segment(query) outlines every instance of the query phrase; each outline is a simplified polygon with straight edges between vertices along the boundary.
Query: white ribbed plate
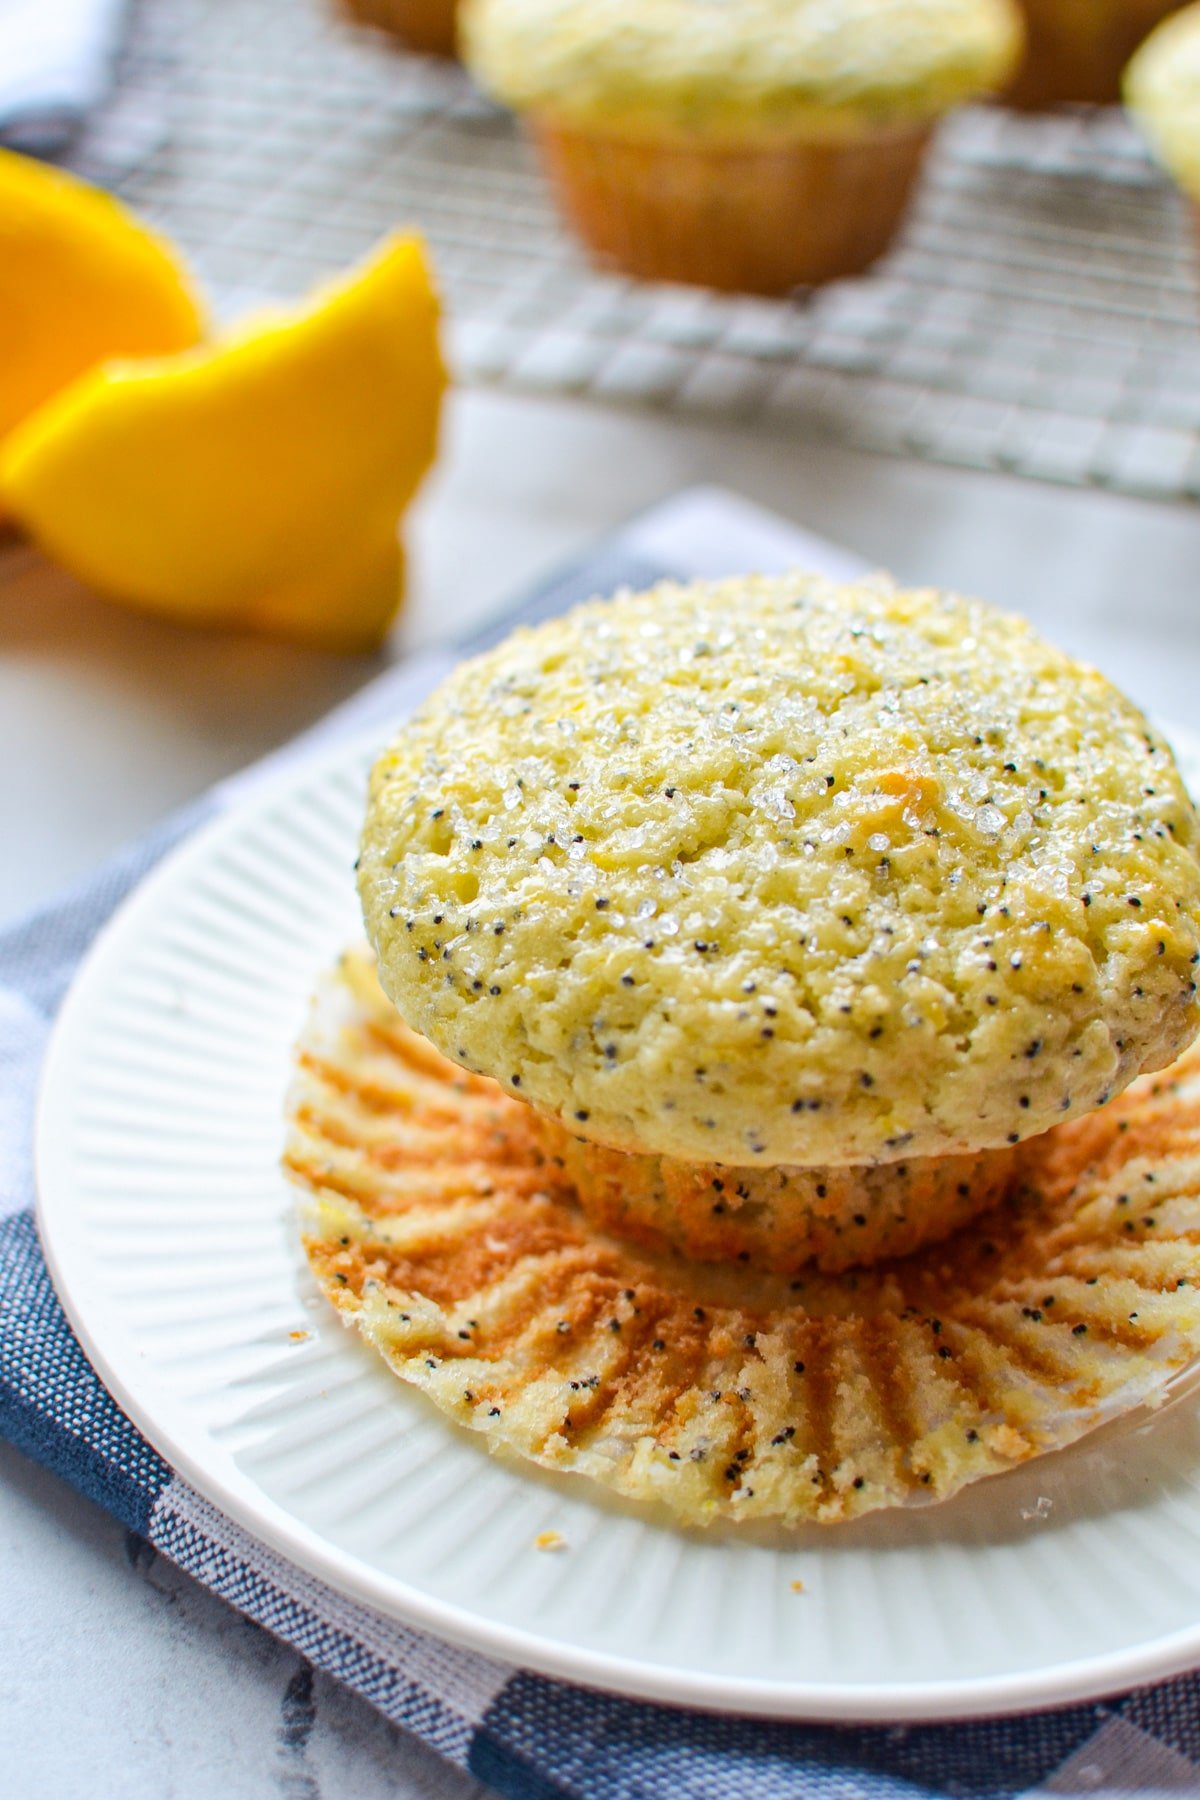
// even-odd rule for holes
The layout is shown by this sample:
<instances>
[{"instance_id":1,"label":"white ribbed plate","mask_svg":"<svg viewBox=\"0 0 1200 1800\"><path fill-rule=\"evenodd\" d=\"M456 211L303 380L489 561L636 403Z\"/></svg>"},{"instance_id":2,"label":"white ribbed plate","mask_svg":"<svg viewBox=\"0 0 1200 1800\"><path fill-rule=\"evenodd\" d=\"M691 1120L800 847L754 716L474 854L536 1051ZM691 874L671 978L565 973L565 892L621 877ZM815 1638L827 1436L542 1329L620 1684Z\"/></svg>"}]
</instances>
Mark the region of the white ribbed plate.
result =
<instances>
[{"instance_id":1,"label":"white ribbed plate","mask_svg":"<svg viewBox=\"0 0 1200 1800\"><path fill-rule=\"evenodd\" d=\"M137 1424L174 1467L246 1529L336 1587L404 1620L513 1662L604 1687L693 1705L810 1718L908 1720L1001 1711L1096 1695L1200 1663L1200 1407L1192 1398L1107 1429L1076 1447L974 1488L945 1506L787 1536L685 1534L607 1502L588 1484L502 1463L392 1376L317 1296L296 1243L291 1193L278 1168L288 1057L314 977L359 930L351 870L369 751L361 745L336 749L208 827L155 872L101 937L63 1009L46 1068L39 1126L40 1227L57 1288L91 1360ZM1194 781L1200 777L1200 741L1173 733ZM533 1543L553 1529L569 1547L548 1555Z\"/></svg>"}]
</instances>

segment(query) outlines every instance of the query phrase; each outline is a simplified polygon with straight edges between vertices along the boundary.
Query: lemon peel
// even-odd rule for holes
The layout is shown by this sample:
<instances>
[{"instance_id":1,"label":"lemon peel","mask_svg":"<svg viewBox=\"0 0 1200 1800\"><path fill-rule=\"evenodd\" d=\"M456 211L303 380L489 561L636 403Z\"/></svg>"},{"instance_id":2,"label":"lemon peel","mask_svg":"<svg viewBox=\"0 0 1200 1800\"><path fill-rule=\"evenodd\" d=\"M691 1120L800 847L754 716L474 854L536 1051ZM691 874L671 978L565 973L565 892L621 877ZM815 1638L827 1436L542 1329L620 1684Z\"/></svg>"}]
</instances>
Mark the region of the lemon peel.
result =
<instances>
[{"instance_id":1,"label":"lemon peel","mask_svg":"<svg viewBox=\"0 0 1200 1800\"><path fill-rule=\"evenodd\" d=\"M195 625L247 628L342 652L372 648L386 631L402 596L404 564L397 523L436 452L440 404L446 378L438 341L438 304L423 246L416 237L395 234L368 258L294 309L261 314L222 340L169 357L107 363L74 383L15 431L0 452L0 500L49 555L94 588L124 603Z\"/></svg>"},{"instance_id":2,"label":"lemon peel","mask_svg":"<svg viewBox=\"0 0 1200 1800\"><path fill-rule=\"evenodd\" d=\"M197 343L205 329L203 306L176 252L112 196L72 176L15 152L0 150L0 439L53 395L102 360L115 356L170 353Z\"/></svg>"}]
</instances>

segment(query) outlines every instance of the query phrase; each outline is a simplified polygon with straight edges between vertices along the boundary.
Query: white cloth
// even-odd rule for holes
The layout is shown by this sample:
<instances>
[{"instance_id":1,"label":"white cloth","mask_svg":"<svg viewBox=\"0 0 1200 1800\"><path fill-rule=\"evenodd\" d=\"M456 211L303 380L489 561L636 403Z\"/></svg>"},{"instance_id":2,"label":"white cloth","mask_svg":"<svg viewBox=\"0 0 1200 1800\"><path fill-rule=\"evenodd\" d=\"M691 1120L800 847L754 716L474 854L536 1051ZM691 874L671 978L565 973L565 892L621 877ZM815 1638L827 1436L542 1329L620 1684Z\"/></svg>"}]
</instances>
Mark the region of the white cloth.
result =
<instances>
[{"instance_id":1,"label":"white cloth","mask_svg":"<svg viewBox=\"0 0 1200 1800\"><path fill-rule=\"evenodd\" d=\"M126 0L0 0L0 140L18 147L48 152L64 144L109 92L126 16Z\"/></svg>"}]
</instances>

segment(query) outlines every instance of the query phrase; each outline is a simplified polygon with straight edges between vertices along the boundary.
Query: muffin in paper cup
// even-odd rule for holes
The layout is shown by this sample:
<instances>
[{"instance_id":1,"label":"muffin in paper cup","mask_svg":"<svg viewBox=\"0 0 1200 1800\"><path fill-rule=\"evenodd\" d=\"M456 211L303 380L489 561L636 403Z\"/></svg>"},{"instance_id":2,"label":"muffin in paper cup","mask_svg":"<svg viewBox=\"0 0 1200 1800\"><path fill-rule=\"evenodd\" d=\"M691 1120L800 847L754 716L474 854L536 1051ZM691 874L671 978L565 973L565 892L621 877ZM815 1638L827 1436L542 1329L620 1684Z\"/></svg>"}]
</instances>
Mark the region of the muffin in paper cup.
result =
<instances>
[{"instance_id":1,"label":"muffin in paper cup","mask_svg":"<svg viewBox=\"0 0 1200 1800\"><path fill-rule=\"evenodd\" d=\"M562 210L596 260L638 276L769 295L862 273L885 252L902 222L935 122L950 108L1001 87L1020 55L1021 24L1011 0L664 0L469 0L462 17L464 54L484 87L526 117Z\"/></svg>"},{"instance_id":2,"label":"muffin in paper cup","mask_svg":"<svg viewBox=\"0 0 1200 1800\"><path fill-rule=\"evenodd\" d=\"M1180 10L1181 0L1020 0L1027 32L1027 52L1005 97L1010 105L1037 111L1065 103L1115 104L1120 99L1122 72L1141 43L1167 16Z\"/></svg>"},{"instance_id":3,"label":"muffin in paper cup","mask_svg":"<svg viewBox=\"0 0 1200 1800\"><path fill-rule=\"evenodd\" d=\"M903 128L858 142L741 148L611 139L537 120L532 127L561 210L599 260L645 279L668 279L732 292L782 293L799 286L814 286L864 271L884 254L897 232L920 172L930 133L926 128Z\"/></svg>"},{"instance_id":4,"label":"muffin in paper cup","mask_svg":"<svg viewBox=\"0 0 1200 1800\"><path fill-rule=\"evenodd\" d=\"M829 1274L814 1265L794 1277L753 1259L693 1260L603 1228L536 1137L534 1111L490 1081L448 1063L403 1024L378 987L369 956L351 951L320 982L295 1057L284 1165L297 1190L304 1247L319 1290L403 1382L419 1388L446 1418L511 1457L590 1480L685 1527L756 1521L831 1526L883 1508L925 1505L1075 1441L1104 1423L1171 1399L1200 1358L1200 1057L1193 1048L1169 1072L1143 1077L1109 1107L1017 1146L1014 1182L946 1239L912 1253Z\"/></svg>"},{"instance_id":5,"label":"muffin in paper cup","mask_svg":"<svg viewBox=\"0 0 1200 1800\"><path fill-rule=\"evenodd\" d=\"M394 1373L493 1449L591 1482L686 1527L755 1521L832 1525L881 1508L929 1504L1174 1394L1200 1357L1200 823L1167 747L1119 691L1009 616L959 597L873 579L843 586L797 573L625 593L512 636L449 676L375 762L361 844L359 884L371 952L351 948L320 981L294 1056L283 1162L298 1191L301 1237L316 1286Z\"/></svg>"},{"instance_id":6,"label":"muffin in paper cup","mask_svg":"<svg viewBox=\"0 0 1200 1800\"><path fill-rule=\"evenodd\" d=\"M908 1201L928 1217L928 1182L914 1161L1004 1150L1106 1104L1138 1076L1173 1062L1200 1028L1200 824L1166 745L1110 682L1043 641L1021 620L960 596L899 588L883 576L845 585L800 573L656 588L585 605L459 666L382 754L373 771L357 879L382 986L407 1024L460 1066L487 1076L574 1135L624 1155L688 1163L727 1181L725 1230L781 1205L749 1172L907 1165ZM662 1196L678 1211L692 1200L654 1164L625 1172L625 1195L652 1226ZM797 1219L838 1196L794 1184L787 1204ZM940 1191L953 1215L957 1182ZM957 1175L979 1188L983 1169Z\"/></svg>"},{"instance_id":7,"label":"muffin in paper cup","mask_svg":"<svg viewBox=\"0 0 1200 1800\"><path fill-rule=\"evenodd\" d=\"M1159 27L1144 44L1126 71L1124 90L1127 107L1165 169L1171 174L1190 202L1193 233L1200 249L1200 5L1192 5Z\"/></svg>"},{"instance_id":8,"label":"muffin in paper cup","mask_svg":"<svg viewBox=\"0 0 1200 1800\"><path fill-rule=\"evenodd\" d=\"M457 53L457 24L458 0L339 0L342 11L354 20L388 33L410 50L453 59Z\"/></svg>"}]
</instances>

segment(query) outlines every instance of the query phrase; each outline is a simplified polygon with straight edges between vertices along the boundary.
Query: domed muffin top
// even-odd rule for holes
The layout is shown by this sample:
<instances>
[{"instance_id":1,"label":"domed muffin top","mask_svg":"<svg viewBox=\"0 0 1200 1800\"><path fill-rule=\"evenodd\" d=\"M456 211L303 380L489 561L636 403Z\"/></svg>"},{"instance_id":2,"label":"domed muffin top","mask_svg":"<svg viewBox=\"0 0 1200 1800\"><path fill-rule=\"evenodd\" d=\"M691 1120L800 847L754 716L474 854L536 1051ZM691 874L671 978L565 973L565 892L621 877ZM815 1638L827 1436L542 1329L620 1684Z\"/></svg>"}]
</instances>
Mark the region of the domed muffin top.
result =
<instances>
[{"instance_id":1,"label":"domed muffin top","mask_svg":"<svg viewBox=\"0 0 1200 1800\"><path fill-rule=\"evenodd\" d=\"M1125 92L1128 105L1168 170L1186 191L1200 199L1200 6L1191 6L1162 23L1142 45L1125 72Z\"/></svg>"},{"instance_id":2,"label":"domed muffin top","mask_svg":"<svg viewBox=\"0 0 1200 1800\"><path fill-rule=\"evenodd\" d=\"M1194 976L1200 945L1200 873L1195 816L1168 748L1107 680L1044 642L1021 620L954 595L898 589L881 577L846 587L799 574L679 586L587 604L557 622L521 632L453 673L375 765L362 844L359 888L384 987L405 1019L444 1052L600 1143L710 1164L837 1166L998 1147L1095 1107L1142 1071L1167 1064L1200 1028Z\"/></svg>"},{"instance_id":3,"label":"domed muffin top","mask_svg":"<svg viewBox=\"0 0 1200 1800\"><path fill-rule=\"evenodd\" d=\"M509 105L624 133L677 131L742 138L749 131L761 137L932 119L960 103L1003 84L1023 42L1020 17L1011 0L470 0L462 15L461 33L468 61L485 85Z\"/></svg>"}]
</instances>

